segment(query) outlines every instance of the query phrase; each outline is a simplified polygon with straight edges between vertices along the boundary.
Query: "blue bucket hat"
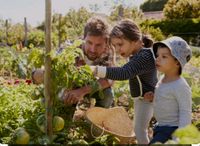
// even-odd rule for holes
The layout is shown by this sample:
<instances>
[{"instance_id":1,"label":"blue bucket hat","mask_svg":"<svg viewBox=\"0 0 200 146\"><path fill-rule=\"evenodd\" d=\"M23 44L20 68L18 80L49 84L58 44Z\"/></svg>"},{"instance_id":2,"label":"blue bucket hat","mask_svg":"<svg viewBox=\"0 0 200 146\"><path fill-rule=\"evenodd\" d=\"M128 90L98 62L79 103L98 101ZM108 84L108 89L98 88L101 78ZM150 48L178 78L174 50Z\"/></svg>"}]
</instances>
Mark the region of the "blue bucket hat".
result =
<instances>
[{"instance_id":1,"label":"blue bucket hat","mask_svg":"<svg viewBox=\"0 0 200 146\"><path fill-rule=\"evenodd\" d=\"M172 56L174 56L179 62L181 66L181 69L183 69L183 68L187 62L191 59L192 55L192 53L191 49L187 43L186 41L179 37L175 36L171 37L165 40L158 42L157 42L153 44L153 50L155 55L157 52L158 47L163 44L167 46L165 47L168 47L171 52Z\"/></svg>"}]
</instances>

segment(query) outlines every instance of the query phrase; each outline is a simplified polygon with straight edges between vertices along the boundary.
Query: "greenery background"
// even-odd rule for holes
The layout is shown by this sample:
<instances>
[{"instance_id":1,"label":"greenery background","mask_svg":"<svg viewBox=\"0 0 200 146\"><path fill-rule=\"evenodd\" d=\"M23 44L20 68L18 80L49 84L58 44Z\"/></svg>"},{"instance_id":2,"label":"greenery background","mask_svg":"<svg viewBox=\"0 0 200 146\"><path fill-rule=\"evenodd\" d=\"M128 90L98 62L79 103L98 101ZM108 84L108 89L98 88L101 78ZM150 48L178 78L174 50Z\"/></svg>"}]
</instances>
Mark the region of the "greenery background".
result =
<instances>
[{"instance_id":1,"label":"greenery background","mask_svg":"<svg viewBox=\"0 0 200 146\"><path fill-rule=\"evenodd\" d=\"M25 37L25 30L24 25L19 23L15 24L8 20L0 19L0 94L0 143L16 143L15 139L16 129L20 127L24 127L31 137L29 143L38 143L42 144L47 143L75 144L88 143L92 144L97 143L105 145L109 143L115 144L116 140L113 136L105 135L92 141L88 136L87 129L88 125L82 123L65 120L65 128L59 132L55 132L53 142L50 142L44 133L40 129L36 123L37 118L44 112L44 105L42 88L32 84L28 85L27 82L29 80L32 69L40 67L43 63L43 52L45 43L44 22L36 27L32 27L31 25L27 25L27 37ZM176 135L182 140L178 143L200 143L200 134L198 130L200 130L200 47L200 0L189 1L185 0L147 0L141 5L139 10L135 7L127 7L122 4L123 0L118 0L113 7L109 16L102 14L96 14L94 7L92 13L83 7L78 10L71 9L66 15L52 14L52 40L53 50L55 51L61 46L66 47L67 43L81 38L83 33L83 27L87 20L93 15L102 15L112 26L118 21L124 18L129 18L135 21L140 27L143 32L149 34L157 41L164 39L170 36L175 35L182 37L191 45L193 53L192 59L185 67L183 75L192 87L193 109L193 125L197 128L191 127L187 128ZM128 86L127 81L122 82L116 82L113 87L115 95L115 106L124 106L130 114L130 118L132 118L133 109ZM149 11L163 11L164 19L146 19L143 13ZM60 115L65 119L63 112L70 112L67 108L57 103L56 114ZM82 81L77 79L79 78L77 70L73 70L77 74L73 77L78 85L82 85ZM65 65L72 65L73 69L73 59L66 61ZM126 61L118 57L118 65L122 64ZM86 66L83 70L86 76L90 74ZM58 66L62 69L63 67L59 62L59 58L55 58ZM63 73L60 77L67 79ZM57 87L55 84L55 93L57 93ZM64 86L61 82L59 89ZM66 63L71 62L71 64Z\"/></svg>"}]
</instances>

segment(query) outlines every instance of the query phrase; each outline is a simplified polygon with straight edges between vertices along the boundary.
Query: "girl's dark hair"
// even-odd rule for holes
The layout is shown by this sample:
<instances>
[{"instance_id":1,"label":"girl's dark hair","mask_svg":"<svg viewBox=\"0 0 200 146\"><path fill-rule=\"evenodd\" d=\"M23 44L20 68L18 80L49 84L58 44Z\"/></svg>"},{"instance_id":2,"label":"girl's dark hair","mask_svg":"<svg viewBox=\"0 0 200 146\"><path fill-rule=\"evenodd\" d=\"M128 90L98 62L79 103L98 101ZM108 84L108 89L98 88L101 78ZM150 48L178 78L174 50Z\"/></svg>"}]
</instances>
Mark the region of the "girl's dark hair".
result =
<instances>
[{"instance_id":1,"label":"girl's dark hair","mask_svg":"<svg viewBox=\"0 0 200 146\"><path fill-rule=\"evenodd\" d=\"M134 41L143 40L141 41L145 44L143 46L147 48L152 47L153 43L153 40L147 35L142 35L142 34L139 28L134 22L129 19L126 19L121 21L116 25L114 26L110 34L110 38L116 37L117 38L123 38L127 40Z\"/></svg>"},{"instance_id":2,"label":"girl's dark hair","mask_svg":"<svg viewBox=\"0 0 200 146\"><path fill-rule=\"evenodd\" d=\"M153 41L149 35L142 34L142 42L145 44L143 46L147 48L149 48L153 46Z\"/></svg>"}]
</instances>

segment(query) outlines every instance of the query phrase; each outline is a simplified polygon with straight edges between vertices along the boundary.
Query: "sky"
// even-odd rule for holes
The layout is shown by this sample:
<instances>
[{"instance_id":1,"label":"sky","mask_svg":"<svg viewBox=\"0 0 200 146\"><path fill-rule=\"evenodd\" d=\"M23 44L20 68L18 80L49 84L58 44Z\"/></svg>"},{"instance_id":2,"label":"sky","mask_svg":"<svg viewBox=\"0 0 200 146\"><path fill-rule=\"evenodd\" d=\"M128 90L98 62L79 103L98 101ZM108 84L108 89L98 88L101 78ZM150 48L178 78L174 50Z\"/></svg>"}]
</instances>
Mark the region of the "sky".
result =
<instances>
[{"instance_id":1,"label":"sky","mask_svg":"<svg viewBox=\"0 0 200 146\"><path fill-rule=\"evenodd\" d=\"M5 19L10 19L12 23L23 23L24 19L25 16L26 18L28 23L32 25L32 26L36 26L40 24L45 18L45 0L0 0L0 19L7 20ZM74 9L76 10L80 8L81 6L85 7L90 11L91 11L90 7L96 4L98 5L99 9L97 12L103 13L110 14L109 8L115 4L123 3L126 6L138 6L145 0L51 0L52 4L52 14L56 13L60 13L65 15L70 9Z\"/></svg>"}]
</instances>

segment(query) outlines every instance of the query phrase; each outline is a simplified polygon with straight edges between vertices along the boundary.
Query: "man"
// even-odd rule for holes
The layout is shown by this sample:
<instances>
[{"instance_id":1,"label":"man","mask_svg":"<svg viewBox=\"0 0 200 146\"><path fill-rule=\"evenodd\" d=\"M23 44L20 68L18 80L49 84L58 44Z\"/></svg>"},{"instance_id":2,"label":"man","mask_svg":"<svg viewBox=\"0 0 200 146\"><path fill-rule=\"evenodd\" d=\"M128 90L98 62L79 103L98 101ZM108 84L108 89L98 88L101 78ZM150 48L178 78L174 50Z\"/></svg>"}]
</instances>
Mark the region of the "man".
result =
<instances>
[{"instance_id":1,"label":"man","mask_svg":"<svg viewBox=\"0 0 200 146\"><path fill-rule=\"evenodd\" d=\"M87 22L84 29L84 42L81 47L83 50L84 54L84 58L77 58L76 63L77 66L84 65L85 63L89 65L97 65L112 66L114 63L114 50L109 44L109 25L102 19L98 17L91 17ZM99 90L102 90L103 96L104 97L99 97L99 93L95 93L91 96L96 99L96 106L104 107L107 108L111 106L113 101L113 94L111 89L112 81L108 81L107 79L99 79L98 81L100 88ZM64 102L64 104L69 105L77 104L78 102L83 100L86 95L90 94L93 90L92 86L88 85L83 87L69 91L65 91L62 98ZM43 71L39 70L34 72L32 76L33 78L39 74L43 74ZM33 81L37 84L44 80L39 78L39 80L35 80Z\"/></svg>"},{"instance_id":2,"label":"man","mask_svg":"<svg viewBox=\"0 0 200 146\"><path fill-rule=\"evenodd\" d=\"M88 20L85 26L84 31L84 43L82 46L83 51L85 56L84 59L85 63L89 65L101 65L112 66L114 63L114 50L109 45L109 27L107 23L104 20L97 17L92 17L92 18ZM112 82L107 80L108 79L99 79L98 82L101 86L101 90L103 90L103 97L99 97L97 93L92 96L96 99L96 106L99 106L107 108L110 107L113 101L113 95L111 89ZM88 85L89 86L82 87L74 90L68 91L64 94L63 99L65 104L75 104L82 100L83 100L84 96L93 92L92 86ZM81 64L81 58L77 58L77 65Z\"/></svg>"}]
</instances>

